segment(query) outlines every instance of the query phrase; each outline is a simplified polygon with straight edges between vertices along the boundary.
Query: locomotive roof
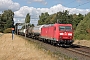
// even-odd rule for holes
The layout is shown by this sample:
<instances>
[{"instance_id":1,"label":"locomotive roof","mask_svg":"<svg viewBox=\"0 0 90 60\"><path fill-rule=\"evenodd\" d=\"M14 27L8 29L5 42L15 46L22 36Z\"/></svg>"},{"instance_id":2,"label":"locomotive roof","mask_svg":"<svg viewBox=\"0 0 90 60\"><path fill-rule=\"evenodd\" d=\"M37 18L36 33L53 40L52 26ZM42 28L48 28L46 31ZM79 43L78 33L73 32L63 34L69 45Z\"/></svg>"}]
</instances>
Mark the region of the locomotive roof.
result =
<instances>
[{"instance_id":1,"label":"locomotive roof","mask_svg":"<svg viewBox=\"0 0 90 60\"><path fill-rule=\"evenodd\" d=\"M72 24L64 24L54 23L56 24L50 24L42 27L44 27L55 26L72 26Z\"/></svg>"},{"instance_id":2,"label":"locomotive roof","mask_svg":"<svg viewBox=\"0 0 90 60\"><path fill-rule=\"evenodd\" d=\"M59 26L57 25L64 26L72 26L72 24L60 24L56 23L54 24L42 25L35 26L34 28L38 28L41 29L43 27L54 26Z\"/></svg>"},{"instance_id":3,"label":"locomotive roof","mask_svg":"<svg viewBox=\"0 0 90 60\"><path fill-rule=\"evenodd\" d=\"M58 23L54 24L55 25L66 26L72 26L72 24L56 24Z\"/></svg>"}]
</instances>

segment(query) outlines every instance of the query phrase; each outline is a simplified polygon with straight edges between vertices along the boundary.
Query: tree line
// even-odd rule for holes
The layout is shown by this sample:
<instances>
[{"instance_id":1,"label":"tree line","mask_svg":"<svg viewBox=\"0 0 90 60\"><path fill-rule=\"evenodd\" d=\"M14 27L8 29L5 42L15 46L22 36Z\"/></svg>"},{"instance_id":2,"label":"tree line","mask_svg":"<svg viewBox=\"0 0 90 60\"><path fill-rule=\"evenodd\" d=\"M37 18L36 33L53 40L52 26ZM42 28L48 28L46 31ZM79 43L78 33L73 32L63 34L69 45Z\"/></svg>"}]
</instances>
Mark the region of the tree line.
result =
<instances>
[{"instance_id":1,"label":"tree line","mask_svg":"<svg viewBox=\"0 0 90 60\"><path fill-rule=\"evenodd\" d=\"M74 29L76 29L77 26L80 21L83 20L84 17L85 16L79 13L78 15L74 14L69 14L69 11L66 10L62 12L58 12L54 14L50 15L47 13L49 12L43 13L39 16L38 25L47 24L61 23L64 24L72 24Z\"/></svg>"}]
</instances>

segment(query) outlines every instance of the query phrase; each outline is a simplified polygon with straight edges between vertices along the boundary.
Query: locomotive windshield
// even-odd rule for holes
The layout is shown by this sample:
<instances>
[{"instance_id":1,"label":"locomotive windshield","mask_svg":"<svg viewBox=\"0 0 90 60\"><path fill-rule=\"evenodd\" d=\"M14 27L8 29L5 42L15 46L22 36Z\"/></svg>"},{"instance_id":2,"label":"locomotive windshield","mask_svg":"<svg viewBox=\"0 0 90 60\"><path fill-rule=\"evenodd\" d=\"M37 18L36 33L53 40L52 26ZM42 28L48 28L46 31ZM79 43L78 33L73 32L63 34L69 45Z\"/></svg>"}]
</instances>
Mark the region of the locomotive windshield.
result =
<instances>
[{"instance_id":1,"label":"locomotive windshield","mask_svg":"<svg viewBox=\"0 0 90 60\"><path fill-rule=\"evenodd\" d=\"M72 30L71 26L59 26L59 30Z\"/></svg>"}]
</instances>

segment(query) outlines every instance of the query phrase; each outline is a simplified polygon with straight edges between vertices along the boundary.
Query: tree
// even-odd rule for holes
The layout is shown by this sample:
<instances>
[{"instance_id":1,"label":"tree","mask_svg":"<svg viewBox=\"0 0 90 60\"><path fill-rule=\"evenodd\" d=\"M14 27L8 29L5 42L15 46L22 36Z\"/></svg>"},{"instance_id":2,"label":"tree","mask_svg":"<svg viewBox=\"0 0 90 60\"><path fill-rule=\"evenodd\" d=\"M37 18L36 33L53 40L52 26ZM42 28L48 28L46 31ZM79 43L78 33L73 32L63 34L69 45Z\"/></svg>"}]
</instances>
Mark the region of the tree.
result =
<instances>
[{"instance_id":1,"label":"tree","mask_svg":"<svg viewBox=\"0 0 90 60\"><path fill-rule=\"evenodd\" d=\"M73 15L73 20L72 25L73 23L73 28L76 29L76 28L80 22L82 19L83 21L84 16L81 14L78 15L74 14Z\"/></svg>"},{"instance_id":2,"label":"tree","mask_svg":"<svg viewBox=\"0 0 90 60\"><path fill-rule=\"evenodd\" d=\"M1 13L0 16L0 32L3 32L4 25L3 27L2 23L3 25L1 18Z\"/></svg>"},{"instance_id":3,"label":"tree","mask_svg":"<svg viewBox=\"0 0 90 60\"><path fill-rule=\"evenodd\" d=\"M10 10L5 10L1 16L1 22L2 24L3 22L2 27L3 32L5 29L14 27L14 19L13 21L14 16L14 12L13 12Z\"/></svg>"},{"instance_id":4,"label":"tree","mask_svg":"<svg viewBox=\"0 0 90 60\"><path fill-rule=\"evenodd\" d=\"M25 19L26 27L27 28L28 27L27 23L31 23L30 22L30 16L28 12ZM25 29L25 25L23 25L21 29ZM31 24L29 24L29 25L30 25Z\"/></svg>"},{"instance_id":5,"label":"tree","mask_svg":"<svg viewBox=\"0 0 90 60\"><path fill-rule=\"evenodd\" d=\"M28 12L25 19L25 23L30 23L30 16Z\"/></svg>"},{"instance_id":6,"label":"tree","mask_svg":"<svg viewBox=\"0 0 90 60\"><path fill-rule=\"evenodd\" d=\"M46 20L49 16L48 12L44 13L42 13L40 17L39 15L39 19L41 20L38 20L38 25L47 24L45 22Z\"/></svg>"}]
</instances>

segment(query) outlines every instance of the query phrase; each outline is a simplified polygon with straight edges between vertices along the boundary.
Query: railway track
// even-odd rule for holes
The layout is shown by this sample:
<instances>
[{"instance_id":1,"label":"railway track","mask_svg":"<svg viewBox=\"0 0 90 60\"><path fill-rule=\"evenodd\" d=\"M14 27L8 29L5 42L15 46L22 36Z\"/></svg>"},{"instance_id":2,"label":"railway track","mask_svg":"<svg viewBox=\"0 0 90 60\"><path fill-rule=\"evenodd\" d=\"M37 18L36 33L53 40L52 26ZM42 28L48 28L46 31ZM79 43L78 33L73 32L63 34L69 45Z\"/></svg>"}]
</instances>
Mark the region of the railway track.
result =
<instances>
[{"instance_id":1,"label":"railway track","mask_svg":"<svg viewBox=\"0 0 90 60\"><path fill-rule=\"evenodd\" d=\"M78 48L65 48L68 50L79 54L90 58L90 48L89 47L81 46Z\"/></svg>"},{"instance_id":2,"label":"railway track","mask_svg":"<svg viewBox=\"0 0 90 60\"><path fill-rule=\"evenodd\" d=\"M44 43L41 41L39 41L34 39L28 38L24 38L34 42L39 44L41 46L45 48L45 50L48 50L54 53L56 53L59 54L57 55L62 54L71 58L73 58L77 60L90 60L90 48L88 47L77 45L73 45L69 47L66 47L54 46L50 44ZM58 52L59 53L57 53L57 52Z\"/></svg>"}]
</instances>

